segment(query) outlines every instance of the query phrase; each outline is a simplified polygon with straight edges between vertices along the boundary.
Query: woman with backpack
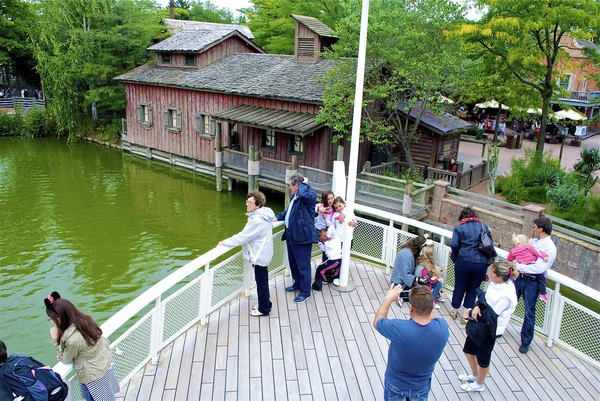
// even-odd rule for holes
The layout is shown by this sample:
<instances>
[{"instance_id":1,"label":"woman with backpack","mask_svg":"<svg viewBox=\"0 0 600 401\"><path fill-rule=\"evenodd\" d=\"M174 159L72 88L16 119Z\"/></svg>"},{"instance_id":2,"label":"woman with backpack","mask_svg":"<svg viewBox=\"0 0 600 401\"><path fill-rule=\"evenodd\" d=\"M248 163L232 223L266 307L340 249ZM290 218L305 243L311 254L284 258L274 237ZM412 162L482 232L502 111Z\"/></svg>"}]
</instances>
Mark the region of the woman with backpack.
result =
<instances>
[{"instance_id":1,"label":"woman with backpack","mask_svg":"<svg viewBox=\"0 0 600 401\"><path fill-rule=\"evenodd\" d=\"M88 401L110 401L115 400L115 396L120 390L118 382L112 366L112 358L108 340L102 336L102 331L98 324L89 316L82 313L69 301L61 298L59 292L52 292L44 301L46 308L46 313L53 324L50 330L51 337L57 352L57 359L65 363L73 362L74 366L84 399Z\"/></svg>"}]
</instances>

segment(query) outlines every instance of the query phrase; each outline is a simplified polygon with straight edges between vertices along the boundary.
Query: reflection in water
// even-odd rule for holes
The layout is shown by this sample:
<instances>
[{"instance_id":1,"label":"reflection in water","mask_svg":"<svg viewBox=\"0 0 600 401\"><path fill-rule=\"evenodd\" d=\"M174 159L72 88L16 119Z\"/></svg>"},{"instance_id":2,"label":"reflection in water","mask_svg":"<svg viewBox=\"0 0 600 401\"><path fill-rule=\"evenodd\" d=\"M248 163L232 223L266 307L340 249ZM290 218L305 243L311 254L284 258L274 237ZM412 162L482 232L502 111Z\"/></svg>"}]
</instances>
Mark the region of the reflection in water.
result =
<instances>
[{"instance_id":1,"label":"reflection in water","mask_svg":"<svg viewBox=\"0 0 600 401\"><path fill-rule=\"evenodd\" d=\"M217 193L214 188L214 179L117 151L85 143L67 144L64 140L50 139L25 140L12 138L0 138L0 307L2 311L0 338L7 342L10 352L21 352L33 355L47 363L54 363L53 350L44 342L49 338L42 299L54 289L101 322L170 272L214 247L218 241L239 231L245 224L245 187L240 187L238 191ZM269 206L276 210L282 210L282 199L270 196Z\"/></svg>"}]
</instances>

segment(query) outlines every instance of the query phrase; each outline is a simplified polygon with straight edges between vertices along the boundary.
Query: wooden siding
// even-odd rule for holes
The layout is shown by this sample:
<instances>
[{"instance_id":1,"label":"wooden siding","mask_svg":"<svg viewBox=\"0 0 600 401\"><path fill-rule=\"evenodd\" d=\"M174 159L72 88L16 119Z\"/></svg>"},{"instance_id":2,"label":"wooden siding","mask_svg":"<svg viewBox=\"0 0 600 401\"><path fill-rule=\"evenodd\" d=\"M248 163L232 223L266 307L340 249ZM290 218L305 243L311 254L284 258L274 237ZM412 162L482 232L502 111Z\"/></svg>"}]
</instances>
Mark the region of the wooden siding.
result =
<instances>
[{"instance_id":1,"label":"wooden siding","mask_svg":"<svg viewBox=\"0 0 600 401\"><path fill-rule=\"evenodd\" d=\"M299 61L316 62L318 61L320 56L319 53L321 45L321 39L319 35L304 25L299 22L296 22L295 41L295 50L294 52L295 60ZM314 51L312 56L299 55L299 38L304 39L314 39Z\"/></svg>"},{"instance_id":2,"label":"wooden siding","mask_svg":"<svg viewBox=\"0 0 600 401\"><path fill-rule=\"evenodd\" d=\"M222 110L241 104L253 106L317 114L320 106L315 105L242 96L133 84L126 84L128 142L214 164L214 141L196 133L196 117L197 113L213 115ZM305 156L301 159L301 163L313 167L326 170L331 170L331 156L335 154L337 147L331 143L331 129L321 128L305 138ZM290 135L277 133L277 153L261 151L259 129L238 125L237 129L240 151L248 152L249 145L254 145L256 150L260 151L260 156L290 162L292 156L288 154L288 139ZM172 132L164 127L165 116L164 111L165 107L177 108L182 114L182 132ZM137 123L137 106L141 103L149 104L153 110L153 124L150 126ZM223 146L229 146L229 122L222 123ZM363 151L362 163L367 160ZM349 149L349 144L345 146L347 156Z\"/></svg>"}]
</instances>

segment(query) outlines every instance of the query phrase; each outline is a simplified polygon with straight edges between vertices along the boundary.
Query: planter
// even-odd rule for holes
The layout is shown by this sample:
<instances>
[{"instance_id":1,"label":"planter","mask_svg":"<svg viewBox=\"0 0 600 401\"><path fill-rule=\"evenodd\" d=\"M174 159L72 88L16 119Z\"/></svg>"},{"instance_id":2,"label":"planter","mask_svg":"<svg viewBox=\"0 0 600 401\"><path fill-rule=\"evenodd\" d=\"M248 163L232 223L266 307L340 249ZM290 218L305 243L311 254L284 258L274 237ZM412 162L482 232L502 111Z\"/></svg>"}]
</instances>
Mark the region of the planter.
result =
<instances>
[{"instance_id":1,"label":"planter","mask_svg":"<svg viewBox=\"0 0 600 401\"><path fill-rule=\"evenodd\" d=\"M581 141L577 140L572 140L568 143L572 146L580 147L581 145Z\"/></svg>"},{"instance_id":2,"label":"planter","mask_svg":"<svg viewBox=\"0 0 600 401\"><path fill-rule=\"evenodd\" d=\"M546 143L551 144L556 144L558 143L558 139L556 138L552 138L554 137L550 138L546 137L545 140Z\"/></svg>"}]
</instances>

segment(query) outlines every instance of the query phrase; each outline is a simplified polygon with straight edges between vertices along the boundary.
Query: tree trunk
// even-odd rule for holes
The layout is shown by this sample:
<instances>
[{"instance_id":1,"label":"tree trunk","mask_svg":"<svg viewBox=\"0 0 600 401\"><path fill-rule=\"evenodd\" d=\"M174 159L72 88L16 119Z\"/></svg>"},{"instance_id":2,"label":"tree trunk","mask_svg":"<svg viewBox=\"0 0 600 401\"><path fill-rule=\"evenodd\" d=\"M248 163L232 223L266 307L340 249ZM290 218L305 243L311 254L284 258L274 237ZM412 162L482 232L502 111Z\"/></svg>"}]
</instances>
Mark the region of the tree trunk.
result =
<instances>
[{"instance_id":1,"label":"tree trunk","mask_svg":"<svg viewBox=\"0 0 600 401\"><path fill-rule=\"evenodd\" d=\"M550 96L544 96L543 99L542 112L540 130L537 142L536 153L542 156L544 152L545 138L546 130L548 114L548 110L550 106Z\"/></svg>"},{"instance_id":2,"label":"tree trunk","mask_svg":"<svg viewBox=\"0 0 600 401\"><path fill-rule=\"evenodd\" d=\"M414 170L415 166L410 146L410 141L408 141L408 142L404 140L400 142L402 146L405 154L406 161L409 165L411 172Z\"/></svg>"},{"instance_id":3,"label":"tree trunk","mask_svg":"<svg viewBox=\"0 0 600 401\"><path fill-rule=\"evenodd\" d=\"M493 139L494 143L500 142L499 141L498 135L499 131L499 127L501 108L501 104L499 104L499 106L497 114L495 121L494 133L494 137Z\"/></svg>"}]
</instances>

